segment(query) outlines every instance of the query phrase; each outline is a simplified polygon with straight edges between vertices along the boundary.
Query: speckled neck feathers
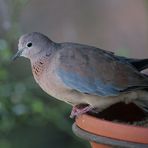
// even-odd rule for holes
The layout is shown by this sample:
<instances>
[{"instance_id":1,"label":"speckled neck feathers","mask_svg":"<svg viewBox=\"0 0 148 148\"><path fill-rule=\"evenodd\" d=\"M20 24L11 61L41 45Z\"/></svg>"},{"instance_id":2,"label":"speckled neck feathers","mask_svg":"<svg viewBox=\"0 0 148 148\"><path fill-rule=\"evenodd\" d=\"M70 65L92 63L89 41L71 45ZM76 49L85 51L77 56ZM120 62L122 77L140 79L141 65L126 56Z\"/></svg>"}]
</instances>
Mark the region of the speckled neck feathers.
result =
<instances>
[{"instance_id":1,"label":"speckled neck feathers","mask_svg":"<svg viewBox=\"0 0 148 148\"><path fill-rule=\"evenodd\" d=\"M45 61L43 59L45 58L42 58L37 61L32 63L32 70L34 77L36 77L38 80L39 78L43 72L44 70Z\"/></svg>"},{"instance_id":2,"label":"speckled neck feathers","mask_svg":"<svg viewBox=\"0 0 148 148\"><path fill-rule=\"evenodd\" d=\"M35 60L31 60L32 71L35 79L37 82L39 81L42 75L46 69L47 68L47 64L50 62L51 54L47 54L40 56L40 58L36 58Z\"/></svg>"},{"instance_id":3,"label":"speckled neck feathers","mask_svg":"<svg viewBox=\"0 0 148 148\"><path fill-rule=\"evenodd\" d=\"M32 71L36 81L38 82L40 79L42 75L47 68L49 64L57 49L56 46L57 45L53 43L53 45L50 45L50 47L46 49L42 50L43 51L35 55L31 58L30 59L31 61Z\"/></svg>"}]
</instances>

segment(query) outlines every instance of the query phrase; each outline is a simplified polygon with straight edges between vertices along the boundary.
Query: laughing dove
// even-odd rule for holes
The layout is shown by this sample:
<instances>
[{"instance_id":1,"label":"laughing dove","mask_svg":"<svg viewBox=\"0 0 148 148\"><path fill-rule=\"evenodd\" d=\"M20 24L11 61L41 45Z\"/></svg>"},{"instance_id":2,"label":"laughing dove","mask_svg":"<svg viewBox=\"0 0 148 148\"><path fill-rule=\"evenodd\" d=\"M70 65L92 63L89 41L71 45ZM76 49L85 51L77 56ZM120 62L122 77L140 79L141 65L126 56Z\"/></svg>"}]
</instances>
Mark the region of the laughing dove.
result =
<instances>
[{"instance_id":1,"label":"laughing dove","mask_svg":"<svg viewBox=\"0 0 148 148\"><path fill-rule=\"evenodd\" d=\"M33 75L36 81L45 92L52 96L56 98L72 105L73 109L71 115L73 117L87 112L92 110L96 108L100 111L114 104L119 102L123 102L127 103L132 102L139 106L141 108L148 112L148 76L140 72L141 71L148 67L148 59L132 59L118 56L114 55L114 53L97 48L91 46L73 43L56 43L52 41L47 37L41 33L33 32L24 35L20 37L18 47L18 52L14 55L13 60L20 56L22 56L30 59Z\"/></svg>"}]
</instances>

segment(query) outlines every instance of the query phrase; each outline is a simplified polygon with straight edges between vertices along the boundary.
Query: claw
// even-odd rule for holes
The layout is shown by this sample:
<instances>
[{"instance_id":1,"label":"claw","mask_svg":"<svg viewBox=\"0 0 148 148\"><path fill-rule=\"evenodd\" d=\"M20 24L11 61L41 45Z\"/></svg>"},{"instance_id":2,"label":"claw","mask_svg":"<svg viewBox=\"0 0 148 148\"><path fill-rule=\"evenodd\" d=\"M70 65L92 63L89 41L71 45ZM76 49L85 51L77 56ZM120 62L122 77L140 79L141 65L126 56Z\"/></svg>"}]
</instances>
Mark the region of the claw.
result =
<instances>
[{"instance_id":1,"label":"claw","mask_svg":"<svg viewBox=\"0 0 148 148\"><path fill-rule=\"evenodd\" d=\"M74 107L73 105L72 111L70 117L71 118L73 118L81 115L88 112L88 111L92 111L90 110L95 109L90 105L85 106L87 105L75 105Z\"/></svg>"}]
</instances>

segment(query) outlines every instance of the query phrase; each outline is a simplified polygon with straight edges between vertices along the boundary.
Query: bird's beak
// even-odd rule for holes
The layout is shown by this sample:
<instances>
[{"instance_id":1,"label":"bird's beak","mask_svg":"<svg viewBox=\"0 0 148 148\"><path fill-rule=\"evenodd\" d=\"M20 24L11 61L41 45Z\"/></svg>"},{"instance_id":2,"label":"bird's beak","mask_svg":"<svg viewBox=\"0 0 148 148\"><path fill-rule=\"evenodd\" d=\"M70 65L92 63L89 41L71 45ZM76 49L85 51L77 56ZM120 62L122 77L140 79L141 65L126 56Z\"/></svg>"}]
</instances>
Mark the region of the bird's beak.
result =
<instances>
[{"instance_id":1,"label":"bird's beak","mask_svg":"<svg viewBox=\"0 0 148 148\"><path fill-rule=\"evenodd\" d=\"M25 48L22 49L17 51L17 52L12 58L13 61L20 57L24 49Z\"/></svg>"}]
</instances>

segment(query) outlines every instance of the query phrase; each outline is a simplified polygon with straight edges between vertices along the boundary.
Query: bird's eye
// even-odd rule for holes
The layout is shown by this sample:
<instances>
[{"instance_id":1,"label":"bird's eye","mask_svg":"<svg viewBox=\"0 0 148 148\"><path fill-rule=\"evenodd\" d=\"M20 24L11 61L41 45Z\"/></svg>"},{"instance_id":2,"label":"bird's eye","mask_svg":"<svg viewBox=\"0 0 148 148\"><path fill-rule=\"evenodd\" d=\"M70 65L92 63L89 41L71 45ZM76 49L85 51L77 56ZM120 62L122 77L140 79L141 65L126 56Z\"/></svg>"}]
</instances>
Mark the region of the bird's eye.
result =
<instances>
[{"instance_id":1,"label":"bird's eye","mask_svg":"<svg viewBox=\"0 0 148 148\"><path fill-rule=\"evenodd\" d=\"M30 41L28 44L27 42L27 47L31 47L32 45L32 43Z\"/></svg>"}]
</instances>

